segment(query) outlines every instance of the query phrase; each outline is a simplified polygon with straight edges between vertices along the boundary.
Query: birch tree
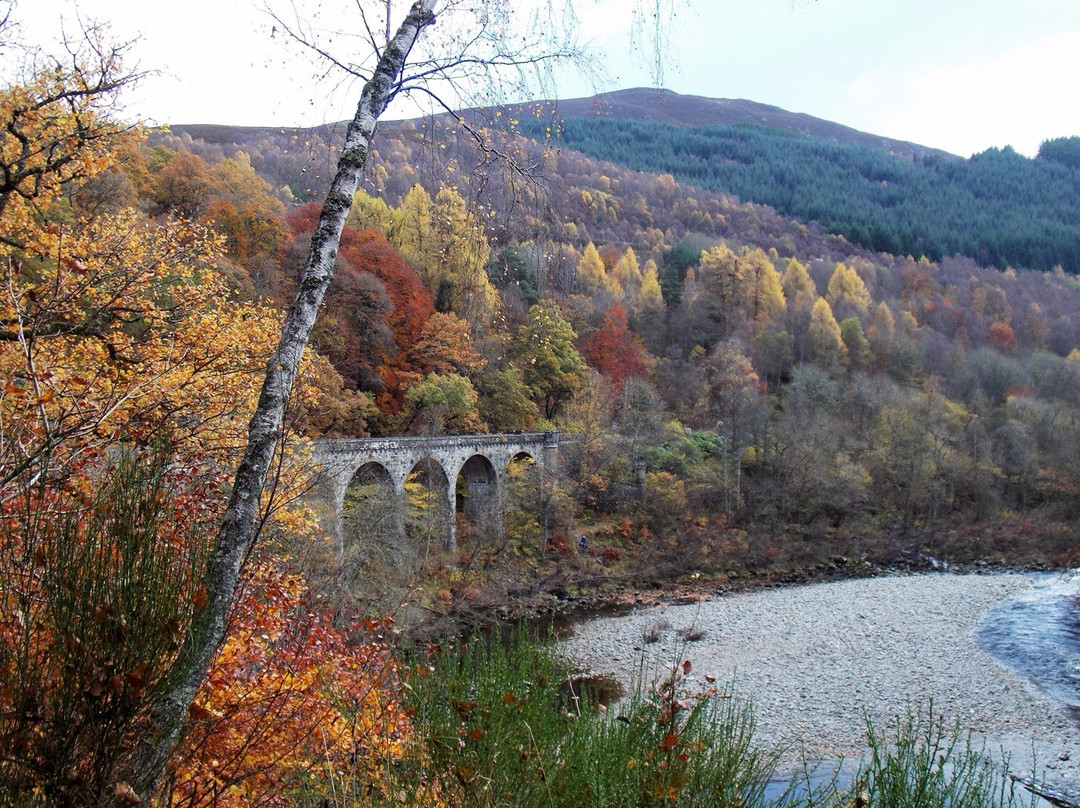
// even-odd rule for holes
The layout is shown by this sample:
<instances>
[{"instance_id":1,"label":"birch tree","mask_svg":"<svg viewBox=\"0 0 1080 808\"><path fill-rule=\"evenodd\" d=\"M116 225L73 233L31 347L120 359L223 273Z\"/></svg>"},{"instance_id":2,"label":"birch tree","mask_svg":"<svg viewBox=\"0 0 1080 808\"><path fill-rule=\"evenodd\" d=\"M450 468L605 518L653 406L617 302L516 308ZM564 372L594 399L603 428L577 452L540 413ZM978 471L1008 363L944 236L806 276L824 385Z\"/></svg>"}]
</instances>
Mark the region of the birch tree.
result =
<instances>
[{"instance_id":1,"label":"birch tree","mask_svg":"<svg viewBox=\"0 0 1080 808\"><path fill-rule=\"evenodd\" d=\"M382 45L361 4L357 4L376 60L370 70L334 57L309 36L310 30L277 17L278 24L298 41L308 45L333 64L364 82L355 114L349 124L335 174L321 211L295 300L286 313L278 345L267 366L259 400L248 428L247 447L235 475L233 488L210 561L205 588L208 599L172 677L175 684L155 703L143 738L117 780L113 801L120 806L152 794L182 733L189 708L224 637L244 562L251 550L259 520L261 494L281 439L284 416L305 346L332 275L340 237L363 171L379 118L395 98L406 92L421 92L435 98L437 89L455 88L480 78L497 85L511 73L521 79L542 74L545 68L582 56L569 40L555 41L541 29L520 37L505 35L514 5L506 0L492 0L479 4L415 0L392 37L388 22L393 6L385 0L386 38ZM471 24L459 20L436 44L436 52L418 46L423 36L437 21L456 14L473 16ZM466 32L455 40L454 31Z\"/></svg>"},{"instance_id":2,"label":"birch tree","mask_svg":"<svg viewBox=\"0 0 1080 808\"><path fill-rule=\"evenodd\" d=\"M301 357L332 274L341 234L369 149L378 119L400 88L403 68L421 33L435 22L436 0L418 0L410 9L396 33L382 49L377 65L364 87L356 112L349 125L336 172L320 215L296 298L286 314L277 348L268 363L258 403L248 428L248 444L235 476L234 485L209 566L206 588L207 602L176 675L176 684L155 703L148 728L128 767L128 778L117 783L117 802L132 790L139 797L152 793L180 737L190 705L225 634L226 622L240 578L241 568L253 542L262 490L280 439L286 406L299 368Z\"/></svg>"}]
</instances>

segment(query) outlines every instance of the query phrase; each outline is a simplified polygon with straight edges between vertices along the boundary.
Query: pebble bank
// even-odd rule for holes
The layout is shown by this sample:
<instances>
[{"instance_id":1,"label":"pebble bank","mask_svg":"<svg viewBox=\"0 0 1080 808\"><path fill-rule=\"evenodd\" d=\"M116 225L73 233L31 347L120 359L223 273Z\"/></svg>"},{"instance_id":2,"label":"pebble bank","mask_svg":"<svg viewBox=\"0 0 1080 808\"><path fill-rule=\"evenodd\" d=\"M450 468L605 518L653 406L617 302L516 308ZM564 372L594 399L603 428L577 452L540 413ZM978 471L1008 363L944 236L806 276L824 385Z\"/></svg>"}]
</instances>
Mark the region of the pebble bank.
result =
<instances>
[{"instance_id":1,"label":"pebble bank","mask_svg":"<svg viewBox=\"0 0 1080 808\"><path fill-rule=\"evenodd\" d=\"M936 573L850 580L712 597L701 602L638 610L626 616L595 619L579 624L564 648L585 670L610 674L628 683L644 662L668 666L687 658L693 663L690 682L704 688L706 675L731 684L735 693L752 701L759 743L785 747L781 768L794 770L803 754L810 760L857 757L864 749L866 715L880 728L892 727L898 717L932 703L936 712L975 734L991 753L1008 755L1014 774L1049 778L1080 794L1080 729L1061 706L983 651L975 640L974 631L990 607L1033 584L1033 576L1017 573L962 575ZM705 634L694 642L679 641L680 629ZM645 643L645 636L660 630L657 642Z\"/></svg>"}]
</instances>

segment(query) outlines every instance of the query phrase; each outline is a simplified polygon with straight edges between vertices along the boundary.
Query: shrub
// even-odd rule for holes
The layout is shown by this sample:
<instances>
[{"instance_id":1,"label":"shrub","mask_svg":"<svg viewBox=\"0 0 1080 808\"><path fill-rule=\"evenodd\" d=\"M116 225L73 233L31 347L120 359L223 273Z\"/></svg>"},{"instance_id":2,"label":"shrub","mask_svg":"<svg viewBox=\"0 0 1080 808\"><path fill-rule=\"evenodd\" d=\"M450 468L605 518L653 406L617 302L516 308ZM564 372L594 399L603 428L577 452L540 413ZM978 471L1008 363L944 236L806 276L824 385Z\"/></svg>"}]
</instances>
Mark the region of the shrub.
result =
<instances>
[{"instance_id":1,"label":"shrub","mask_svg":"<svg viewBox=\"0 0 1080 808\"><path fill-rule=\"evenodd\" d=\"M601 559L606 563L616 563L622 559L623 553L621 548L613 546L606 546L601 549Z\"/></svg>"},{"instance_id":2,"label":"shrub","mask_svg":"<svg viewBox=\"0 0 1080 808\"><path fill-rule=\"evenodd\" d=\"M694 695L684 689L689 662L672 669L659 683L647 687L644 674L630 696L608 710L593 702L572 676L571 665L552 648L539 646L519 634L507 646L497 643L475 644L416 660L408 685L414 739L401 759L388 768L389 792L413 805L428 804L487 806L662 806L765 805L763 794L775 757L752 748L753 717L748 705L711 691Z\"/></svg>"}]
</instances>

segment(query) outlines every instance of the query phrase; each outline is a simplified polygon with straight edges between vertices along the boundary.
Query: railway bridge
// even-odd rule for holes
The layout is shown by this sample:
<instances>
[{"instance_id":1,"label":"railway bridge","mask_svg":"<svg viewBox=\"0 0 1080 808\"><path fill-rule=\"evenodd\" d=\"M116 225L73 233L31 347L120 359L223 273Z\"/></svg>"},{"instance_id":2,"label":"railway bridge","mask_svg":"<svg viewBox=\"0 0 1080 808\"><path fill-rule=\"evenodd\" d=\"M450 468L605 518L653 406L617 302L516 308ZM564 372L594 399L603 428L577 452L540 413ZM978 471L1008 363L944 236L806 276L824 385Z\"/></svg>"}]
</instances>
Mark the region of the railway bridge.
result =
<instances>
[{"instance_id":1,"label":"railway bridge","mask_svg":"<svg viewBox=\"0 0 1080 808\"><path fill-rule=\"evenodd\" d=\"M322 471L323 494L334 510L337 533L342 537L342 519L349 487L355 482L379 481L387 501L378 504L392 520L396 532L403 538L405 530L406 482L414 472L422 472L429 489L437 496L440 519L439 532L445 549L456 547L456 525L459 503L467 520L473 522L481 516L496 520L501 528L503 492L508 465L515 460L530 458L542 469L555 463L559 442L559 432L542 432L424 437L402 436L396 437L325 440L315 443L314 459Z\"/></svg>"}]
</instances>

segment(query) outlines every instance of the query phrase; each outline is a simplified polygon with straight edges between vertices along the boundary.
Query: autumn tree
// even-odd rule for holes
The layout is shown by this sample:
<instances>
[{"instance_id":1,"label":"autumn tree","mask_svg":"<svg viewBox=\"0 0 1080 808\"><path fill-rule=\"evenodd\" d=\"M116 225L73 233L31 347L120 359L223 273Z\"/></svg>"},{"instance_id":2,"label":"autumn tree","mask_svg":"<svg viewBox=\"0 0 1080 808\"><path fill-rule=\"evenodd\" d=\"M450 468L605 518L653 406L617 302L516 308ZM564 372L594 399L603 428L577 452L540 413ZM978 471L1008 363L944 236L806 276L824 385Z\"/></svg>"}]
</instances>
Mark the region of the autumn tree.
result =
<instances>
[{"instance_id":1,"label":"autumn tree","mask_svg":"<svg viewBox=\"0 0 1080 808\"><path fill-rule=\"evenodd\" d=\"M795 356L801 361L809 358L810 352L807 333L812 309L818 297L816 286L810 276L806 265L795 259L790 259L782 276L781 283L785 298L787 314L787 330L793 335Z\"/></svg>"},{"instance_id":2,"label":"autumn tree","mask_svg":"<svg viewBox=\"0 0 1080 808\"><path fill-rule=\"evenodd\" d=\"M871 301L870 294L864 282L854 268L849 267L842 263L838 263L829 281L825 297L834 315L842 319L852 316L860 316L866 314Z\"/></svg>"},{"instance_id":3,"label":"autumn tree","mask_svg":"<svg viewBox=\"0 0 1080 808\"><path fill-rule=\"evenodd\" d=\"M347 218L347 226L358 231L372 230L381 235L385 238L394 231L395 223L395 213L385 201L380 197L370 195L359 189L354 196L350 212Z\"/></svg>"},{"instance_id":4,"label":"autumn tree","mask_svg":"<svg viewBox=\"0 0 1080 808\"><path fill-rule=\"evenodd\" d=\"M198 218L209 201L214 180L204 161L199 156L187 151L182 151L172 155L166 164L156 173L151 210L152 215L172 214L191 219Z\"/></svg>"},{"instance_id":5,"label":"autumn tree","mask_svg":"<svg viewBox=\"0 0 1080 808\"><path fill-rule=\"evenodd\" d=\"M367 230L355 233L344 229L340 252L343 261L379 280L392 304L387 319L396 349L382 358L378 370L386 397L379 400L383 409L395 410L400 402L403 388L407 382L408 366L407 353L420 337L435 310L432 296L417 273L407 264L388 241L373 230Z\"/></svg>"},{"instance_id":6,"label":"autumn tree","mask_svg":"<svg viewBox=\"0 0 1080 808\"><path fill-rule=\"evenodd\" d=\"M591 295L608 289L606 269L598 251L594 244L590 241L587 245L578 264L576 289L586 295Z\"/></svg>"},{"instance_id":7,"label":"autumn tree","mask_svg":"<svg viewBox=\"0 0 1080 808\"><path fill-rule=\"evenodd\" d=\"M531 392L525 381L524 374L516 364L508 363L501 368L491 368L481 375L478 385L480 417L495 432L532 429L540 416L539 409L531 397Z\"/></svg>"},{"instance_id":8,"label":"autumn tree","mask_svg":"<svg viewBox=\"0 0 1080 808\"><path fill-rule=\"evenodd\" d=\"M285 206L268 183L256 174L248 155L241 152L234 157L226 159L209 170L215 184L207 196L209 201L203 213L204 218L225 236L229 258L251 276L260 273L274 258L289 235L285 220Z\"/></svg>"},{"instance_id":9,"label":"autumn tree","mask_svg":"<svg viewBox=\"0 0 1080 808\"><path fill-rule=\"evenodd\" d=\"M141 442L172 427L175 441L202 448L232 445L225 435L250 399L251 372L274 325L272 313L255 305L229 307L223 278L215 271L224 245L208 229L183 222L153 222L133 209L73 220L62 208L68 190L106 170L113 158L110 149L123 130L101 115L123 82L117 54L92 43L73 67L40 68L26 83L6 88L0 98L5 133L0 140L6 183L0 188L1 256L6 291L0 303L0 367L5 389L0 395L4 432L0 445L0 491L18 490L24 481L62 478L67 462L104 450L118 437Z\"/></svg>"},{"instance_id":10,"label":"autumn tree","mask_svg":"<svg viewBox=\"0 0 1080 808\"><path fill-rule=\"evenodd\" d=\"M487 275L487 267L490 249L481 227L456 188L449 185L442 187L433 200L422 186L416 184L394 212L391 240L408 263L419 272L435 300L437 310L454 313L466 321L474 333L482 334L489 328L498 307L498 296Z\"/></svg>"},{"instance_id":11,"label":"autumn tree","mask_svg":"<svg viewBox=\"0 0 1080 808\"><path fill-rule=\"evenodd\" d=\"M334 624L331 616L324 613L294 562L264 551L253 562L228 635L192 707L190 727L170 772L169 790L173 805L274 806L351 791L380 790L381 768L388 756L399 755L410 724L397 696L398 672L388 647L370 635L381 626L374 621L354 627L352 637ZM335 769L332 778L324 775L327 766Z\"/></svg>"},{"instance_id":12,"label":"autumn tree","mask_svg":"<svg viewBox=\"0 0 1080 808\"><path fill-rule=\"evenodd\" d=\"M641 288L643 277L637 257L632 247L628 247L624 253L617 259L611 270L611 276L614 282L611 290L622 298L627 305L632 305L636 300Z\"/></svg>"},{"instance_id":13,"label":"autumn tree","mask_svg":"<svg viewBox=\"0 0 1080 808\"><path fill-rule=\"evenodd\" d=\"M499 306L498 296L486 273L490 250L483 229L454 186L445 186L437 192L432 211L432 232L435 250L435 265L428 268L430 274L429 285L436 298L436 307L442 311L452 311L467 322L473 334L484 334L490 327Z\"/></svg>"},{"instance_id":14,"label":"autumn tree","mask_svg":"<svg viewBox=\"0 0 1080 808\"><path fill-rule=\"evenodd\" d=\"M154 703L147 729L125 773L136 796L152 793L179 738L191 704L224 637L226 619L233 603L243 561L250 551L262 488L280 439L284 414L307 341L332 273L340 237L377 120L391 98L408 55L422 30L434 22L433 0L423 0L412 8L395 36L387 43L367 84L348 132L337 172L312 240L311 255L299 286L296 302L287 313L278 346L268 365L259 402L248 428L248 443L237 474L206 577L207 600L204 629L171 679L175 684Z\"/></svg>"},{"instance_id":15,"label":"autumn tree","mask_svg":"<svg viewBox=\"0 0 1080 808\"><path fill-rule=\"evenodd\" d=\"M428 274L434 267L436 248L432 231L432 198L423 185L416 183L411 187L399 206L393 210L393 224L390 236L390 240L410 266L417 270L426 283L431 287L431 279Z\"/></svg>"},{"instance_id":16,"label":"autumn tree","mask_svg":"<svg viewBox=\"0 0 1080 808\"><path fill-rule=\"evenodd\" d=\"M861 323L857 317L849 317L839 322L842 340L844 344L850 367L857 370L866 370L873 361L873 355L869 343L864 334Z\"/></svg>"},{"instance_id":17,"label":"autumn tree","mask_svg":"<svg viewBox=\"0 0 1080 808\"><path fill-rule=\"evenodd\" d=\"M827 301L823 298L818 298L812 309L808 334L815 362L827 369L839 372L844 369L847 361L847 350L843 340L841 329L835 318Z\"/></svg>"},{"instance_id":18,"label":"autumn tree","mask_svg":"<svg viewBox=\"0 0 1080 808\"><path fill-rule=\"evenodd\" d=\"M808 312L812 307L818 296L817 290L809 274L807 266L795 259L789 259L781 279L782 289L790 310L804 310Z\"/></svg>"},{"instance_id":19,"label":"autumn tree","mask_svg":"<svg viewBox=\"0 0 1080 808\"><path fill-rule=\"evenodd\" d=\"M693 283L688 282L684 294L683 304L703 347L708 348L731 335L737 326L746 268L737 255L724 244L710 249L702 253L699 265L693 272Z\"/></svg>"},{"instance_id":20,"label":"autumn tree","mask_svg":"<svg viewBox=\"0 0 1080 808\"><path fill-rule=\"evenodd\" d=\"M890 363L896 331L896 321L886 301L881 301L873 310L869 326L866 334L870 350L875 357L878 369L886 370Z\"/></svg>"},{"instance_id":21,"label":"autumn tree","mask_svg":"<svg viewBox=\"0 0 1080 808\"><path fill-rule=\"evenodd\" d=\"M424 375L431 373L444 374L455 373L471 379L477 378L485 365L485 360L475 349L467 322L453 314L437 312L430 317L421 330L415 342L407 351L406 358L412 371Z\"/></svg>"},{"instance_id":22,"label":"autumn tree","mask_svg":"<svg viewBox=\"0 0 1080 808\"><path fill-rule=\"evenodd\" d=\"M659 280L659 271L656 262L649 258L645 265L641 287L632 309L632 322L636 331L640 334L645 345L653 353L657 355L661 353L664 346L666 335L666 308Z\"/></svg>"},{"instance_id":23,"label":"autumn tree","mask_svg":"<svg viewBox=\"0 0 1080 808\"><path fill-rule=\"evenodd\" d=\"M479 418L477 393L469 379L456 373L439 374L432 372L407 389L405 396L405 403L399 417L399 430L406 434L436 435L447 434L469 434L483 431L483 426Z\"/></svg>"},{"instance_id":24,"label":"autumn tree","mask_svg":"<svg viewBox=\"0 0 1080 808\"><path fill-rule=\"evenodd\" d=\"M391 415L397 412L403 401L404 390L415 378L407 357L434 311L434 302L424 283L384 237L372 230L357 232L346 226L343 230L337 264L341 273L328 290L324 310L314 333L317 347L326 354L345 377L349 387L372 393L382 411ZM291 277L280 288L293 291L318 214L317 206L309 204L290 212L289 222L295 236L281 258L282 270Z\"/></svg>"},{"instance_id":25,"label":"autumn tree","mask_svg":"<svg viewBox=\"0 0 1080 808\"><path fill-rule=\"evenodd\" d=\"M746 267L745 274L744 308L748 319L756 331L764 325L781 317L785 311L786 303L780 276L768 255L760 248L745 252L741 257Z\"/></svg>"},{"instance_id":26,"label":"autumn tree","mask_svg":"<svg viewBox=\"0 0 1080 808\"><path fill-rule=\"evenodd\" d=\"M760 414L759 377L737 341L729 340L718 344L701 362L705 381L701 391L703 395L695 403L712 423L708 425L726 438L722 457L723 483L722 495L725 512L730 514L742 501L742 457L744 449L751 444L754 422Z\"/></svg>"},{"instance_id":27,"label":"autumn tree","mask_svg":"<svg viewBox=\"0 0 1080 808\"><path fill-rule=\"evenodd\" d=\"M609 379L616 389L621 390L626 379L630 377L642 377L646 375L648 367L644 350L639 338L629 329L626 312L621 306L615 305L606 312L603 323L599 329L588 336L584 348L584 355L587 361L603 375Z\"/></svg>"},{"instance_id":28,"label":"autumn tree","mask_svg":"<svg viewBox=\"0 0 1080 808\"><path fill-rule=\"evenodd\" d=\"M557 414L561 405L574 394L580 385L582 373L585 369L585 364L575 346L576 334L559 312L554 301L544 300L529 309L528 323L520 328L514 340L511 352L513 359L522 369L525 381L538 401L544 417L550 420Z\"/></svg>"},{"instance_id":29,"label":"autumn tree","mask_svg":"<svg viewBox=\"0 0 1080 808\"><path fill-rule=\"evenodd\" d=\"M1008 324L1000 322L994 322L987 330L986 338L989 343L1004 353L1008 354L1012 353L1016 343L1016 339L1014 331Z\"/></svg>"}]
</instances>

